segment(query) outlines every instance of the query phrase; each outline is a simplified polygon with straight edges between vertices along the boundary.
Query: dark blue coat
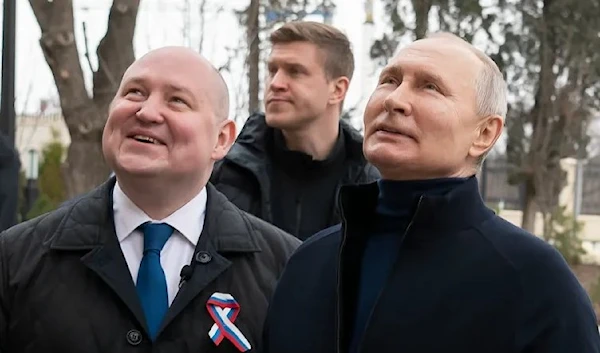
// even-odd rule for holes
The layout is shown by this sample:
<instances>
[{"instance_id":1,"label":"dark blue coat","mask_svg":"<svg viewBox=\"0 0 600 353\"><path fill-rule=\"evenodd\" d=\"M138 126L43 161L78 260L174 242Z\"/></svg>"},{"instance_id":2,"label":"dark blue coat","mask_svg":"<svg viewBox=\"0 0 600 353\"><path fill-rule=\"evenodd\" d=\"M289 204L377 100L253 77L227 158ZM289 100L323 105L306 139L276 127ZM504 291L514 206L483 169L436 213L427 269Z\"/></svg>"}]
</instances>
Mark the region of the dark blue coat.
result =
<instances>
[{"instance_id":1,"label":"dark blue coat","mask_svg":"<svg viewBox=\"0 0 600 353\"><path fill-rule=\"evenodd\" d=\"M600 338L593 309L588 296L561 256L552 246L497 216L485 206L480 196L476 179L472 178L445 196L422 197L398 253L397 260L372 312L360 342L360 352L461 353L600 353ZM377 183L344 187L341 193L343 224L323 231L305 242L290 259L271 302L264 334L264 353L347 353L352 333L361 257L365 236L369 231L369 221L376 205L378 192Z\"/></svg>"}]
</instances>

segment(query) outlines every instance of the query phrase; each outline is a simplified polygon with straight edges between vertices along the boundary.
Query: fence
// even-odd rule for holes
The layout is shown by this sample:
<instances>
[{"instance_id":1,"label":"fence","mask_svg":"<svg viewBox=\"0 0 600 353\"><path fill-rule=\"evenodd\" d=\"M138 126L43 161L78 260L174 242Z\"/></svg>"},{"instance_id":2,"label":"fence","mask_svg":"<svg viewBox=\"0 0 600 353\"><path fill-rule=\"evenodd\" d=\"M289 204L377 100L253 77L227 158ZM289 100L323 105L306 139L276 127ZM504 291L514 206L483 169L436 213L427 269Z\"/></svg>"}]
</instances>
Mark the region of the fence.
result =
<instances>
[{"instance_id":1,"label":"fence","mask_svg":"<svg viewBox=\"0 0 600 353\"><path fill-rule=\"evenodd\" d=\"M578 162L574 160L564 160L563 167L573 175L573 180L568 181L566 189L572 195L573 207L576 214L581 215L600 215L600 159L592 159L584 162ZM497 205L501 204L503 209L510 210L521 210L524 200L524 189L523 185L512 185L508 183L509 171L509 165L506 159L501 157L487 159L479 175L481 192L483 197L486 202L493 205Z\"/></svg>"}]
</instances>

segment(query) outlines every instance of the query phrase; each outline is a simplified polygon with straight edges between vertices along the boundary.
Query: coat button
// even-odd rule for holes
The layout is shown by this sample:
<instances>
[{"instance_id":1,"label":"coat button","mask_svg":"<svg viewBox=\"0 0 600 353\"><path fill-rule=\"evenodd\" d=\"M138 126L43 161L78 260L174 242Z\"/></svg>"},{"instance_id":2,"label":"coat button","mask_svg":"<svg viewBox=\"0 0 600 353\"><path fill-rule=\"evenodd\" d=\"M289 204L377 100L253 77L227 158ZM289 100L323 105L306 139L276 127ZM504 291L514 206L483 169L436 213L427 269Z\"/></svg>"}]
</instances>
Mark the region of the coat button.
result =
<instances>
[{"instance_id":1,"label":"coat button","mask_svg":"<svg viewBox=\"0 0 600 353\"><path fill-rule=\"evenodd\" d=\"M140 331L133 329L128 332L126 336L127 340L127 341L130 345L135 346L139 345L142 341L142 335Z\"/></svg>"},{"instance_id":2,"label":"coat button","mask_svg":"<svg viewBox=\"0 0 600 353\"><path fill-rule=\"evenodd\" d=\"M201 251L197 253L195 257L197 262L202 263L200 264L205 264L209 263L212 259L212 257L209 253L204 251Z\"/></svg>"}]
</instances>

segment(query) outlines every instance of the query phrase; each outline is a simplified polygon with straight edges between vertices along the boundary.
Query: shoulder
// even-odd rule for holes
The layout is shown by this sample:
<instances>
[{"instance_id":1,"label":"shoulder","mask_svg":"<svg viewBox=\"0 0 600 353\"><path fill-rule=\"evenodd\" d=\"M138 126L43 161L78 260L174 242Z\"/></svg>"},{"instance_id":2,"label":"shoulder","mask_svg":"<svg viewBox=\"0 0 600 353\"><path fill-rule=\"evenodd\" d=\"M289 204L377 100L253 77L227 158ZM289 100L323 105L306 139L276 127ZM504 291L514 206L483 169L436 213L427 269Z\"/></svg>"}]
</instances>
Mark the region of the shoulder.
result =
<instances>
[{"instance_id":1,"label":"shoulder","mask_svg":"<svg viewBox=\"0 0 600 353\"><path fill-rule=\"evenodd\" d=\"M518 277L523 297L532 299L536 298L540 303L545 301L555 303L562 300L560 296L567 295L573 300L580 300L587 301L587 294L560 252L553 246L543 239L532 234L521 228L514 225L498 216L494 216L489 221L482 225L479 230L500 255L514 270Z\"/></svg>"},{"instance_id":2,"label":"shoulder","mask_svg":"<svg viewBox=\"0 0 600 353\"><path fill-rule=\"evenodd\" d=\"M306 269L309 264L315 267L319 267L319 263L328 263L332 258L337 256L341 242L341 224L338 224L321 231L308 238L294 253L288 262L287 271L294 271L294 268L298 268L302 270Z\"/></svg>"},{"instance_id":3,"label":"shoulder","mask_svg":"<svg viewBox=\"0 0 600 353\"><path fill-rule=\"evenodd\" d=\"M528 269L535 265L543 263L547 265L552 264L560 266L566 265L562 256L554 247L544 240L496 215L492 217L481 225L478 230L503 258L510 262L515 269L520 270Z\"/></svg>"},{"instance_id":4,"label":"shoulder","mask_svg":"<svg viewBox=\"0 0 600 353\"><path fill-rule=\"evenodd\" d=\"M287 259L291 253L302 243L298 239L278 228L241 209L232 202L220 191L213 185L209 183L207 186L208 195L206 216L210 233L219 234L219 241L231 244L252 243L255 248L260 249L262 253L277 256L283 256Z\"/></svg>"},{"instance_id":5,"label":"shoulder","mask_svg":"<svg viewBox=\"0 0 600 353\"><path fill-rule=\"evenodd\" d=\"M242 210L238 210L247 223L260 237L259 241L263 247L265 246L271 250L276 250L276 253L282 253L289 257L302 243L299 239L291 235L271 224L249 213Z\"/></svg>"}]
</instances>

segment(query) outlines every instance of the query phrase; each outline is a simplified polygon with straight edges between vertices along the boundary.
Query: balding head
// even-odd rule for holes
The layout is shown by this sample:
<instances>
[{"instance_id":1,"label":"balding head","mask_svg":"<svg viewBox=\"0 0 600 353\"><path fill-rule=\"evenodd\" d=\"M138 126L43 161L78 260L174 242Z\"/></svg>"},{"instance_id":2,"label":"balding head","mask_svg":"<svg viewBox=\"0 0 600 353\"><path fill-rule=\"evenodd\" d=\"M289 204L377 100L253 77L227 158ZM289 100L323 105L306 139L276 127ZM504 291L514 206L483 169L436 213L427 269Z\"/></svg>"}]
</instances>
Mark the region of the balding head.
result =
<instances>
[{"instance_id":1,"label":"balding head","mask_svg":"<svg viewBox=\"0 0 600 353\"><path fill-rule=\"evenodd\" d=\"M153 50L147 53L134 62L126 72L124 76L124 80L130 70L134 70L136 66L143 65L149 61L160 60L169 61L173 63L181 63L191 76L199 81L205 83L201 86L207 90L203 93L210 96L214 103L215 114L221 121L229 117L229 94L228 87L224 79L220 73L207 59L197 52L189 48L180 46L168 46Z\"/></svg>"},{"instance_id":2,"label":"balding head","mask_svg":"<svg viewBox=\"0 0 600 353\"><path fill-rule=\"evenodd\" d=\"M506 95L503 78L496 66L485 55L457 37L447 34L438 34L431 37L416 41L404 47L388 63L381 74L378 85L366 107L364 116L365 130L364 150L367 160L377 167L384 178L402 180L447 177L468 177L474 174L479 162L496 142L502 131L504 117L506 113Z\"/></svg>"},{"instance_id":3,"label":"balding head","mask_svg":"<svg viewBox=\"0 0 600 353\"><path fill-rule=\"evenodd\" d=\"M190 49L181 47L165 47L150 52L133 63L124 74L118 91L109 109L109 114L103 135L103 150L106 161L114 171L120 184L129 197L134 192L138 197L132 199L136 205L146 204L146 209L140 206L151 217L161 219L185 203L205 186L215 162L223 158L235 140L235 124L228 116L228 94L226 85L219 73L204 57ZM158 194L164 196L158 203L155 199Z\"/></svg>"}]
</instances>

